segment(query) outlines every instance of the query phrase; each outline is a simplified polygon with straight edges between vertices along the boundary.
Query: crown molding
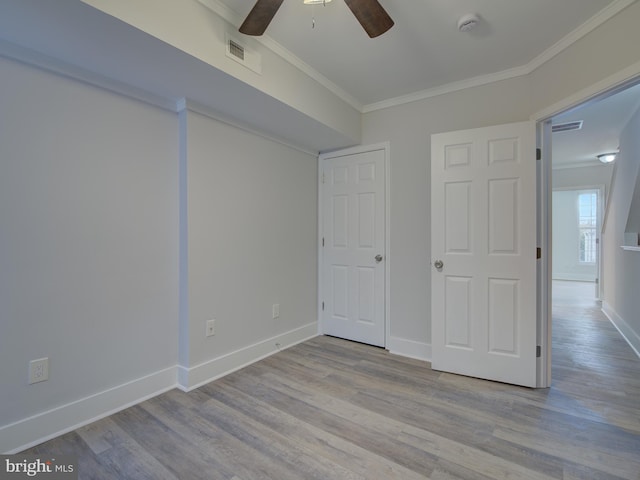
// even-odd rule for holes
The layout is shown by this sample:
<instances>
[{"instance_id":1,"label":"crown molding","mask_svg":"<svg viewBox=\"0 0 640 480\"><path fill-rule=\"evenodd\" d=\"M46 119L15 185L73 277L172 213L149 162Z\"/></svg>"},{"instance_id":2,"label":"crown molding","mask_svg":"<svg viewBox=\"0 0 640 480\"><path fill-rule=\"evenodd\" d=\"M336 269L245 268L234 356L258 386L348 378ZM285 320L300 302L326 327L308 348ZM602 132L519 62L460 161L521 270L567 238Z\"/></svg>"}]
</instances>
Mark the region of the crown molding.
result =
<instances>
[{"instance_id":1,"label":"crown molding","mask_svg":"<svg viewBox=\"0 0 640 480\"><path fill-rule=\"evenodd\" d=\"M592 85L575 93L568 97L533 114L530 119L534 121L541 121L567 111L579 105L591 100L625 89L638 83L638 77L640 77L640 61L599 81Z\"/></svg>"},{"instance_id":2,"label":"crown molding","mask_svg":"<svg viewBox=\"0 0 640 480\"><path fill-rule=\"evenodd\" d=\"M616 15L629 6L638 0L616 0L610 4L577 28L564 37L555 44L540 54L526 65L529 74L568 48L579 40Z\"/></svg>"},{"instance_id":3,"label":"crown molding","mask_svg":"<svg viewBox=\"0 0 640 480\"><path fill-rule=\"evenodd\" d=\"M527 74L526 67L517 67L514 68L490 74L475 77L455 82L448 83L443 85L386 100L367 105L362 108L362 113L367 113L383 109L423 100L434 97L454 92L497 82L526 75Z\"/></svg>"},{"instance_id":4,"label":"crown molding","mask_svg":"<svg viewBox=\"0 0 640 480\"><path fill-rule=\"evenodd\" d=\"M552 170L561 170L581 168L602 168L612 165L610 164L604 164L596 159L592 160L585 160L573 162L555 163L552 160Z\"/></svg>"},{"instance_id":5,"label":"crown molding","mask_svg":"<svg viewBox=\"0 0 640 480\"><path fill-rule=\"evenodd\" d=\"M490 74L455 82L409 94L366 105L362 109L362 114L426 99L433 97L495 82L528 75L607 21L638 0L616 0L609 5L525 65Z\"/></svg>"}]
</instances>

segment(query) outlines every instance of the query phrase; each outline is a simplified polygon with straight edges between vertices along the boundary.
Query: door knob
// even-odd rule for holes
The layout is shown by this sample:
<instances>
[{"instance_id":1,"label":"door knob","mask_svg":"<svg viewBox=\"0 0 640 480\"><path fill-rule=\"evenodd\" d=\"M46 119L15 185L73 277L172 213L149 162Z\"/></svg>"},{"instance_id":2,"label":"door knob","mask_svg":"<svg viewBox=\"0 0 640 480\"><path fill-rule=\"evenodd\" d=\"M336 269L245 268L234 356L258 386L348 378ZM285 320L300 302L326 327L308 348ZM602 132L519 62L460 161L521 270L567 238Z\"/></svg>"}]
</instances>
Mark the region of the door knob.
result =
<instances>
[{"instance_id":1,"label":"door knob","mask_svg":"<svg viewBox=\"0 0 640 480\"><path fill-rule=\"evenodd\" d=\"M376 263L380 263L383 259L383 256L380 254L379 254L374 257L376 262Z\"/></svg>"},{"instance_id":2,"label":"door knob","mask_svg":"<svg viewBox=\"0 0 640 480\"><path fill-rule=\"evenodd\" d=\"M442 260L436 260L433 265L437 270L441 270L443 268L444 264Z\"/></svg>"}]
</instances>

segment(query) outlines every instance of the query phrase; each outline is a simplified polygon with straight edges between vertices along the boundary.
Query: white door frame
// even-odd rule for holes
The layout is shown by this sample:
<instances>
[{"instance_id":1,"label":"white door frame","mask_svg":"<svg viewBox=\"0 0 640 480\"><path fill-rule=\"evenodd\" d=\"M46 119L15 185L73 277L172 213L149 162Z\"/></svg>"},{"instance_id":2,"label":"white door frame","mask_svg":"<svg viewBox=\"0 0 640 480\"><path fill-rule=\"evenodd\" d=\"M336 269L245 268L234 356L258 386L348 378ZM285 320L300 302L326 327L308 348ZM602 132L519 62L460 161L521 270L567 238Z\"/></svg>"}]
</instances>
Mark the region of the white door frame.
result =
<instances>
[{"instance_id":1,"label":"white door frame","mask_svg":"<svg viewBox=\"0 0 640 480\"><path fill-rule=\"evenodd\" d=\"M391 172L390 142L384 142L370 145L362 145L320 154L318 158L318 255L317 263L318 285L317 314L318 334L323 335L323 300L324 296L323 287L323 255L322 240L324 236L323 227L323 190L322 186L323 180L323 161L327 159L347 155L351 155L380 150L384 151L385 175L385 190L384 197L385 213L385 249L384 253L385 263L384 311L385 335L384 346L388 348L391 321L390 312L390 276L391 266L390 243L391 207L390 200Z\"/></svg>"},{"instance_id":2,"label":"white door frame","mask_svg":"<svg viewBox=\"0 0 640 480\"><path fill-rule=\"evenodd\" d=\"M538 148L541 148L542 156L538 179L538 188L540 214L538 219L539 225L538 238L542 253L539 266L538 303L539 316L538 325L538 338L541 348L541 355L538 361L537 387L542 388L551 387L551 333L552 329L551 298L552 273L551 268L551 197L552 193L551 184L551 119L555 116L582 105L612 95L640 82L640 61L586 88L581 90L550 106L533 114L530 119L537 123Z\"/></svg>"}]
</instances>

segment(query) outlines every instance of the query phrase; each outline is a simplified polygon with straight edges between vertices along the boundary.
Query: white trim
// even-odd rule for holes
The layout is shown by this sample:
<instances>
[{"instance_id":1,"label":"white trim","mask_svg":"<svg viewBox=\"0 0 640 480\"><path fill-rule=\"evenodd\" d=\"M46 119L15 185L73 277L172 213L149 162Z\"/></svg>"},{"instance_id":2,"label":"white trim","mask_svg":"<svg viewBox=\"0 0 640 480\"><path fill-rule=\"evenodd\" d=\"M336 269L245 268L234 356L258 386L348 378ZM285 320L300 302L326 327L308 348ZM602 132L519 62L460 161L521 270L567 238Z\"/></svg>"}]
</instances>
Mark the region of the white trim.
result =
<instances>
[{"instance_id":1,"label":"white trim","mask_svg":"<svg viewBox=\"0 0 640 480\"><path fill-rule=\"evenodd\" d=\"M625 245L621 246L621 248L626 251L633 251L640 252L640 246L628 246Z\"/></svg>"},{"instance_id":2,"label":"white trim","mask_svg":"<svg viewBox=\"0 0 640 480\"><path fill-rule=\"evenodd\" d=\"M317 330L316 321L306 325L261 341L191 367L178 366L178 388L186 392L190 391L242 368L274 354L279 351L310 339L317 336Z\"/></svg>"},{"instance_id":3,"label":"white trim","mask_svg":"<svg viewBox=\"0 0 640 480\"><path fill-rule=\"evenodd\" d=\"M291 143L286 142L278 137L269 135L259 130L254 129L242 123L236 121L232 121L227 117L212 108L197 102L185 98L181 98L176 103L176 111L179 113L186 110L196 113L241 130L298 151L315 157L319 153L316 151L312 151Z\"/></svg>"},{"instance_id":4,"label":"white trim","mask_svg":"<svg viewBox=\"0 0 640 480\"><path fill-rule=\"evenodd\" d=\"M5 452L9 454L16 453L56 437L113 414L170 390L176 387L177 371L176 365L108 389L18 421L0 428L0 452Z\"/></svg>"},{"instance_id":5,"label":"white trim","mask_svg":"<svg viewBox=\"0 0 640 480\"><path fill-rule=\"evenodd\" d=\"M621 317L617 314L610 304L603 302L602 307L603 312L629 345L637 356L640 358L640 335L632 329L630 325Z\"/></svg>"},{"instance_id":6,"label":"white trim","mask_svg":"<svg viewBox=\"0 0 640 480\"><path fill-rule=\"evenodd\" d=\"M387 341L387 350L392 354L398 355L425 361L427 362L431 362L432 356L432 349L431 344L397 337L389 337Z\"/></svg>"},{"instance_id":7,"label":"white trim","mask_svg":"<svg viewBox=\"0 0 640 480\"><path fill-rule=\"evenodd\" d=\"M603 168L608 166L610 164L605 164L597 160L593 160L589 161L584 161L572 163L568 163L560 164L556 163L552 165L552 170L562 170L578 168L586 168L601 167Z\"/></svg>"},{"instance_id":8,"label":"white trim","mask_svg":"<svg viewBox=\"0 0 640 480\"><path fill-rule=\"evenodd\" d=\"M11 454L16 453L77 429L166 392L174 388L189 391L271 355L279 351L317 336L316 321L307 325L273 337L195 366L188 368L176 365L51 409L7 425L0 427L0 452Z\"/></svg>"},{"instance_id":9,"label":"white trim","mask_svg":"<svg viewBox=\"0 0 640 480\"><path fill-rule=\"evenodd\" d=\"M599 12L593 17L526 64L521 66L489 74L454 82L378 102L364 105L361 110L362 114L374 111L422 100L470 88L489 84L500 81L528 75L595 29L638 0L616 0ZM541 119L546 117L538 117Z\"/></svg>"},{"instance_id":10,"label":"white trim","mask_svg":"<svg viewBox=\"0 0 640 480\"><path fill-rule=\"evenodd\" d=\"M397 106L451 93L458 91L489 84L526 75L530 72L524 67L517 67L511 69L458 81L427 89L401 96L366 105L361 110L362 113L367 113L383 109Z\"/></svg>"},{"instance_id":11,"label":"white trim","mask_svg":"<svg viewBox=\"0 0 640 480\"><path fill-rule=\"evenodd\" d=\"M391 336L391 310L390 299L391 243L391 167L390 142L382 142L377 144L361 145L321 154L318 158L318 269L318 307L317 312L318 334L323 335L322 323L323 313L322 304L323 300L323 277L322 272L323 258L322 239L324 234L323 229L323 194L322 181L324 160L341 156L351 155L379 150L383 150L385 155L385 249L384 253L385 263L385 349Z\"/></svg>"},{"instance_id":12,"label":"white trim","mask_svg":"<svg viewBox=\"0 0 640 480\"><path fill-rule=\"evenodd\" d=\"M551 201L551 182L550 173L552 160L550 153L543 151L541 183L538 187L542 198L543 211L541 220L543 227L546 231L541 240L543 268L539 296L541 297L539 305L542 310L542 357L539 361L538 378L538 387L549 387L551 383L551 367L552 363L551 352L552 341L551 336L552 329L551 300L551 264L552 260L550 228L552 219L549 205ZM550 121L553 116L603 97L612 95L638 82L640 78L640 61L595 83L532 115L530 119L541 125ZM549 145L552 133L550 127L542 133L540 131L542 146ZM601 232L605 231L611 202L606 202L606 208L603 218ZM608 195L612 193L614 186L616 164L614 164L614 171ZM600 278L599 290L603 291L605 278Z\"/></svg>"},{"instance_id":13,"label":"white trim","mask_svg":"<svg viewBox=\"0 0 640 480\"><path fill-rule=\"evenodd\" d=\"M637 82L640 75L640 61L633 64L573 94L568 97L533 114L530 118L535 121L545 120L602 96L609 96L628 87Z\"/></svg>"},{"instance_id":14,"label":"white trim","mask_svg":"<svg viewBox=\"0 0 640 480\"><path fill-rule=\"evenodd\" d=\"M51 73L112 92L172 112L176 112L176 104L174 100L154 94L150 92L93 72L34 51L11 43L5 40L0 40L0 57L15 61Z\"/></svg>"},{"instance_id":15,"label":"white trim","mask_svg":"<svg viewBox=\"0 0 640 480\"><path fill-rule=\"evenodd\" d=\"M541 256L537 265L537 295L538 309L537 340L541 350L540 355L537 359L537 371L536 388L547 388L551 386L552 378L552 262L552 234L551 230L552 220L552 180L551 176L552 166L551 121L538 121L536 125L536 137L537 148L540 148L542 156L538 166L537 181L537 239L538 245L541 249Z\"/></svg>"},{"instance_id":16,"label":"white trim","mask_svg":"<svg viewBox=\"0 0 640 480\"><path fill-rule=\"evenodd\" d=\"M598 275L594 275L575 273L557 272L553 274L552 280L557 281L584 282L582 283L593 283L595 289L595 281L594 277ZM596 263L593 263L589 266L596 266Z\"/></svg>"},{"instance_id":17,"label":"white trim","mask_svg":"<svg viewBox=\"0 0 640 480\"><path fill-rule=\"evenodd\" d=\"M582 38L638 0L616 0L607 6L583 24L568 34L555 44L540 54L526 65L529 74L568 48Z\"/></svg>"}]
</instances>

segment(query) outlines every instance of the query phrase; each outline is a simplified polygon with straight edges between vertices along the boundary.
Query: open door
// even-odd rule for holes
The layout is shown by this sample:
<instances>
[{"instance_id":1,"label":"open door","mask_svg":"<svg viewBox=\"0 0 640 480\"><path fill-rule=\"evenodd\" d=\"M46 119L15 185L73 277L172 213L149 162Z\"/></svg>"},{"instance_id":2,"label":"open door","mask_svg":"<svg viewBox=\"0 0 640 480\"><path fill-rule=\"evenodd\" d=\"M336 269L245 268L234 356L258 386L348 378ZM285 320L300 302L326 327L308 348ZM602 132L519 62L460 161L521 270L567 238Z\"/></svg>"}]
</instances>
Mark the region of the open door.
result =
<instances>
[{"instance_id":1,"label":"open door","mask_svg":"<svg viewBox=\"0 0 640 480\"><path fill-rule=\"evenodd\" d=\"M437 370L532 387L536 387L536 259L537 255L536 226L536 126L532 121L505 125L433 135L431 160L432 268L432 367Z\"/></svg>"}]
</instances>

